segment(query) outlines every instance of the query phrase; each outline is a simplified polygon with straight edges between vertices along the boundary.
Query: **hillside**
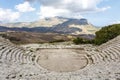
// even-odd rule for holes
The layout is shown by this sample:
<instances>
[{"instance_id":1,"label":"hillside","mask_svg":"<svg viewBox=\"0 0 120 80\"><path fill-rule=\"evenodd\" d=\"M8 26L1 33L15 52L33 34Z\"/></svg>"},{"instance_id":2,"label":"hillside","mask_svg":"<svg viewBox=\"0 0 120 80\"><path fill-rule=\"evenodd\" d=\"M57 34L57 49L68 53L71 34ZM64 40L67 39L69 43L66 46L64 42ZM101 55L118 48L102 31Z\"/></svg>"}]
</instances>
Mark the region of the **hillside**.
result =
<instances>
[{"instance_id":1,"label":"hillside","mask_svg":"<svg viewBox=\"0 0 120 80\"><path fill-rule=\"evenodd\" d=\"M69 35L63 35L55 33L54 34L52 33L40 33L26 32L4 32L0 34L2 36L7 39L8 39L12 42L16 44L21 44L36 43L46 43L47 42L60 41L58 40L63 41L67 41L71 40L72 37L73 39L72 35L69 39Z\"/></svg>"},{"instance_id":2,"label":"hillside","mask_svg":"<svg viewBox=\"0 0 120 80\"><path fill-rule=\"evenodd\" d=\"M52 28L52 31L59 33L73 34L75 35L82 34L93 34L99 29L96 28L91 24L86 20L88 19L69 19L69 20L61 24L59 24Z\"/></svg>"},{"instance_id":3,"label":"hillside","mask_svg":"<svg viewBox=\"0 0 120 80\"><path fill-rule=\"evenodd\" d=\"M110 40L113 39L119 35L120 35L120 24L112 24L114 25L109 25L104 27L95 33L96 35L95 40L95 44L99 45L103 43L105 43Z\"/></svg>"},{"instance_id":4,"label":"hillside","mask_svg":"<svg viewBox=\"0 0 120 80\"><path fill-rule=\"evenodd\" d=\"M90 35L70 35L66 34L68 35L64 34L52 33L44 33L30 32L1 32L0 35L1 36L5 38L10 40L12 42L16 44L23 44L38 43L44 43L55 42L59 42L70 41L75 38L78 37L89 39L92 39L96 36Z\"/></svg>"},{"instance_id":5,"label":"hillside","mask_svg":"<svg viewBox=\"0 0 120 80\"><path fill-rule=\"evenodd\" d=\"M46 33L47 31L47 33L51 32L55 33L68 34L80 35L81 34L93 34L93 36L98 29L99 31L99 29L95 27L86 20L88 19L75 19L67 18L59 17L56 17L52 18L47 18L43 19L33 22L24 22L12 23L0 24L0 31L20 31L35 32L41 32Z\"/></svg>"}]
</instances>

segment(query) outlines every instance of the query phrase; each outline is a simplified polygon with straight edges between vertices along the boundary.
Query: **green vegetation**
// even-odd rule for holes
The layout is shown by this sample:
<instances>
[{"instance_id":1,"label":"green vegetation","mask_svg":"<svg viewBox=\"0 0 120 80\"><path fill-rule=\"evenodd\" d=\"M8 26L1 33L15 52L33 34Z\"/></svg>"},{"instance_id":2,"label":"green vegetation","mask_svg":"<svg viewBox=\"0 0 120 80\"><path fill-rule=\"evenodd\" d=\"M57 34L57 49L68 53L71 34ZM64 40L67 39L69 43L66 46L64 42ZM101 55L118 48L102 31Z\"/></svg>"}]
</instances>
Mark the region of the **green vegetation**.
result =
<instances>
[{"instance_id":1,"label":"green vegetation","mask_svg":"<svg viewBox=\"0 0 120 80\"><path fill-rule=\"evenodd\" d=\"M100 45L118 36L119 34L120 36L120 24L113 24L115 25L111 25L103 27L103 28L95 33L96 35L95 39L91 40L81 39L83 38L77 38L72 41L76 44L87 44L85 43L93 44Z\"/></svg>"},{"instance_id":2,"label":"green vegetation","mask_svg":"<svg viewBox=\"0 0 120 80\"><path fill-rule=\"evenodd\" d=\"M59 40L50 41L49 43L53 43L60 42L65 42L65 40L61 39Z\"/></svg>"},{"instance_id":3,"label":"green vegetation","mask_svg":"<svg viewBox=\"0 0 120 80\"><path fill-rule=\"evenodd\" d=\"M96 32L96 36L94 42L94 44L99 45L108 41L118 36L119 34L120 36L120 24L113 24L115 25L111 25L103 27L102 29Z\"/></svg>"},{"instance_id":4,"label":"green vegetation","mask_svg":"<svg viewBox=\"0 0 120 80\"><path fill-rule=\"evenodd\" d=\"M94 43L94 40L90 40L81 38L77 37L79 38L74 39L73 42L74 43L78 45L79 44L90 44Z\"/></svg>"}]
</instances>

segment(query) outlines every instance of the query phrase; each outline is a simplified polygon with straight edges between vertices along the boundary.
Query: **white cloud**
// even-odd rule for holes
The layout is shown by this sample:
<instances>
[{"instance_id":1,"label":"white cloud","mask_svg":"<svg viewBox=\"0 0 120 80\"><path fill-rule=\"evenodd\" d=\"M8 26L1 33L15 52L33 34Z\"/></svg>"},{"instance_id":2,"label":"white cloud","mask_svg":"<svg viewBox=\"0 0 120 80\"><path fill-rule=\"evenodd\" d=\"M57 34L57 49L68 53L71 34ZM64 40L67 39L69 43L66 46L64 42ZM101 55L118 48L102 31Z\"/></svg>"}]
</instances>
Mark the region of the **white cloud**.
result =
<instances>
[{"instance_id":1,"label":"white cloud","mask_svg":"<svg viewBox=\"0 0 120 80\"><path fill-rule=\"evenodd\" d=\"M104 7L100 9L98 8L99 9L95 11L99 12L102 11L107 11L105 10L112 8L109 6L105 7Z\"/></svg>"},{"instance_id":2,"label":"white cloud","mask_svg":"<svg viewBox=\"0 0 120 80\"><path fill-rule=\"evenodd\" d=\"M36 9L32 7L29 2L24 2L23 4L19 4L14 7L20 12L30 12L35 10Z\"/></svg>"},{"instance_id":3,"label":"white cloud","mask_svg":"<svg viewBox=\"0 0 120 80\"><path fill-rule=\"evenodd\" d=\"M64 9L57 9L53 7L51 7L41 6L40 9L40 13L38 13L40 16L40 18L48 17L52 17L60 15L64 13L65 15L65 13L69 13L69 11Z\"/></svg>"},{"instance_id":4,"label":"white cloud","mask_svg":"<svg viewBox=\"0 0 120 80\"><path fill-rule=\"evenodd\" d=\"M81 17L81 16L80 14L92 12L97 12L104 11L110 8L111 7L103 7L101 8L97 7L98 4L104 0L56 0L58 1L54 0L26 0L29 1L39 1L41 5L39 14L41 15L39 16L43 18L44 17L62 16L73 17Z\"/></svg>"},{"instance_id":5,"label":"white cloud","mask_svg":"<svg viewBox=\"0 0 120 80\"><path fill-rule=\"evenodd\" d=\"M116 21L114 21L109 24L120 24L120 20Z\"/></svg>"},{"instance_id":6,"label":"white cloud","mask_svg":"<svg viewBox=\"0 0 120 80\"><path fill-rule=\"evenodd\" d=\"M14 21L20 17L20 13L19 12L15 12L10 9L4 9L0 8L0 21L5 22L10 22Z\"/></svg>"},{"instance_id":7,"label":"white cloud","mask_svg":"<svg viewBox=\"0 0 120 80\"><path fill-rule=\"evenodd\" d=\"M68 17L69 19L69 17L76 18L82 18L82 16L78 13L71 13L69 10L65 9L57 9L53 7L51 7L41 6L40 8L40 12L38 13L40 16L40 18L51 17L60 16L64 17Z\"/></svg>"}]
</instances>

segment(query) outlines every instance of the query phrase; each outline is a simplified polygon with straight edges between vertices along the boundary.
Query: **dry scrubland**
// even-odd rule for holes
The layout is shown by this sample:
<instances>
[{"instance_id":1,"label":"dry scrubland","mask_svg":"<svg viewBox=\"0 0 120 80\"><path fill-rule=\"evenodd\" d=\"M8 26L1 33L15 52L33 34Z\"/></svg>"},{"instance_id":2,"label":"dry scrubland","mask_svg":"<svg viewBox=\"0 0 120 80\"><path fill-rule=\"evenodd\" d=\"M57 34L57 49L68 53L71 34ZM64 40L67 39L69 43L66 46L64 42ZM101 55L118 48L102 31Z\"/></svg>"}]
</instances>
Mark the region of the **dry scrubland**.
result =
<instances>
[{"instance_id":1,"label":"dry scrubland","mask_svg":"<svg viewBox=\"0 0 120 80\"><path fill-rule=\"evenodd\" d=\"M96 36L92 35L84 35L86 34L80 35L72 35L66 34L52 33L45 33L31 32L0 32L0 36L5 37L3 38L9 39L12 43L17 44L23 44L38 43L46 43L59 42L70 41L76 38L77 37L85 38L90 39L94 38Z\"/></svg>"},{"instance_id":2,"label":"dry scrubland","mask_svg":"<svg viewBox=\"0 0 120 80\"><path fill-rule=\"evenodd\" d=\"M35 44L23 45L19 46L12 44L9 40L3 39L5 38L0 37L0 80L120 80L120 36L119 36L114 39L102 45L98 46L93 46L89 44L83 45L75 45L71 43L65 43L67 42L62 43L48 44Z\"/></svg>"},{"instance_id":3,"label":"dry scrubland","mask_svg":"<svg viewBox=\"0 0 120 80\"><path fill-rule=\"evenodd\" d=\"M38 43L43 43L55 41L60 40L67 41L71 40L72 36L70 38L69 36L56 33L44 33L30 32L4 32L0 33L0 35L7 39L9 39L12 43L19 44L23 44Z\"/></svg>"}]
</instances>

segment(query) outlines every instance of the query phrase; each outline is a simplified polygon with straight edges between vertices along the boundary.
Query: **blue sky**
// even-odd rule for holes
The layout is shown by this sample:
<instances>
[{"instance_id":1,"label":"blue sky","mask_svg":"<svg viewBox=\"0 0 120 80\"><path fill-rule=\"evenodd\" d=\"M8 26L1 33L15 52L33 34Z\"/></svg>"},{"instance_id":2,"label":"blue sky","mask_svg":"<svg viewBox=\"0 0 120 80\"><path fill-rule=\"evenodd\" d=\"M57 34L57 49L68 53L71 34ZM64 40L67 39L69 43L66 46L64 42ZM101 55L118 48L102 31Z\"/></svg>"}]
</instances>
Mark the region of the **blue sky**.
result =
<instances>
[{"instance_id":1,"label":"blue sky","mask_svg":"<svg viewBox=\"0 0 120 80\"><path fill-rule=\"evenodd\" d=\"M71 18L84 18L88 19L88 21L94 25L98 26L102 26L114 23L120 23L120 15L119 17L120 9L119 11L120 5L120 0L75 0L77 1L73 0L25 0L1 0L0 3L0 22L27 22L34 21L47 17L52 17L59 16Z\"/></svg>"}]
</instances>

